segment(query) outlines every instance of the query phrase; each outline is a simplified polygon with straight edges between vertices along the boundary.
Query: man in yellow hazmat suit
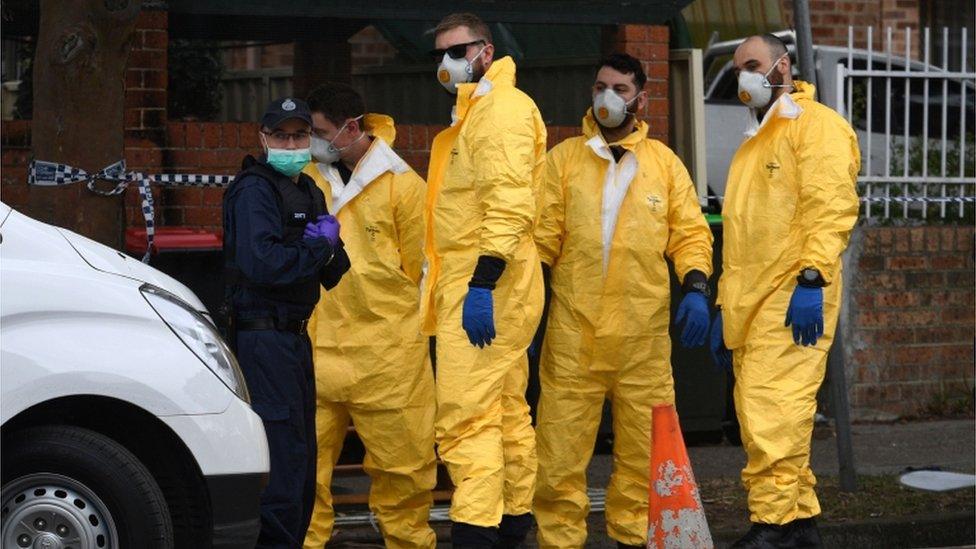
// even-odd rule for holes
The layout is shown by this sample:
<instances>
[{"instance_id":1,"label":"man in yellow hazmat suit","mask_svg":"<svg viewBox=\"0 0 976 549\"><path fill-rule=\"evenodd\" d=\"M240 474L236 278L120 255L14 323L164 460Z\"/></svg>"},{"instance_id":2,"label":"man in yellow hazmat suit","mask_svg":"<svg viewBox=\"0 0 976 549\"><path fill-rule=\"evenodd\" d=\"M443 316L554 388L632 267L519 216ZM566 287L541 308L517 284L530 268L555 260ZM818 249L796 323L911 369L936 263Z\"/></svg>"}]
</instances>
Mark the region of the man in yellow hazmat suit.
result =
<instances>
[{"instance_id":1,"label":"man in yellow hazmat suit","mask_svg":"<svg viewBox=\"0 0 976 549\"><path fill-rule=\"evenodd\" d=\"M540 266L531 233L536 213L535 196L544 161L547 130L533 101L515 87L515 64L510 57L495 59L490 30L476 15L456 13L443 19L434 31L438 82L457 96L452 125L434 138L431 151L426 209L426 254L429 265L422 300L425 331L436 336L437 445L455 487L450 513L453 545L467 547L516 546L531 527L531 506L536 470L535 438L525 397L528 366L526 352L543 307L543 287Z\"/></svg>"},{"instance_id":2,"label":"man in yellow hazmat suit","mask_svg":"<svg viewBox=\"0 0 976 549\"><path fill-rule=\"evenodd\" d=\"M334 516L329 485L351 420L366 449L364 468L372 480L369 501L388 547L433 548L437 542L428 522L436 476L433 431L435 409L433 375L428 355L428 338L420 335L419 288L422 276L424 181L391 149L395 135L393 120L385 115L366 114L363 99L349 85L329 83L314 90L308 100L313 120L312 154L315 161L305 169L325 195L329 210L343 223L342 238L352 266L341 282L321 298L309 323L316 377L318 458L316 500L304 547L321 549L332 534Z\"/></svg>"},{"instance_id":3,"label":"man in yellow hazmat suit","mask_svg":"<svg viewBox=\"0 0 976 549\"><path fill-rule=\"evenodd\" d=\"M837 113L815 101L813 85L792 79L790 61L785 45L773 35L749 37L735 52L734 61L739 81L739 97L750 109L747 131L729 169L723 209L723 271L719 283L718 303L721 309L712 328L711 345L716 362L735 369L734 399L747 461L741 477L747 491L752 527L733 547L821 547L814 517L820 513L809 459L817 393L823 379L841 300L841 257L857 218L859 204L855 186L860 163L857 137L847 122Z\"/></svg>"},{"instance_id":4,"label":"man in yellow hazmat suit","mask_svg":"<svg viewBox=\"0 0 976 549\"><path fill-rule=\"evenodd\" d=\"M672 259L685 294L676 316L683 346L704 345L709 323L707 278L711 273L713 240L686 167L667 146L647 136L648 125L636 116L646 106L645 74L638 60L626 54L613 54L600 62L593 89L593 107L583 119L583 136L571 138L554 147L548 156L541 215L534 235L542 262L551 268L552 295L540 365L541 391L537 427L539 474L534 506L540 547L583 547L587 539L586 520L589 510L585 472L594 446L605 398L613 402L614 464L606 499L607 533L622 546L646 546L652 406L674 402L670 336L670 276L665 257Z\"/></svg>"}]
</instances>

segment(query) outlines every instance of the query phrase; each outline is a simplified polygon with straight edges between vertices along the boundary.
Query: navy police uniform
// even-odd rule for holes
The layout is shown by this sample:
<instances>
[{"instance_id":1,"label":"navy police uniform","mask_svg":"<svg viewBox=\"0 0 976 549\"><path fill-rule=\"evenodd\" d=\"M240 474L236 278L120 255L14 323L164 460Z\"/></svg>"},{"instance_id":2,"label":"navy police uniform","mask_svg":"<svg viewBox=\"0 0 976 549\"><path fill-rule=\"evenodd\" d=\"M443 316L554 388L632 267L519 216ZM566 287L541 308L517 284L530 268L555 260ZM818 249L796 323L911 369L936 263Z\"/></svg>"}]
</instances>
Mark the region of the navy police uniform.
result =
<instances>
[{"instance_id":1,"label":"navy police uniform","mask_svg":"<svg viewBox=\"0 0 976 549\"><path fill-rule=\"evenodd\" d=\"M258 547L296 548L302 545L314 503L316 454L315 425L315 385L311 349L305 326L319 298L320 286L330 289L337 284L350 265L340 240L334 247L327 238L302 239L305 226L327 211L323 194L309 177L301 174L296 182L272 168L262 159L246 157L241 170L225 193L223 203L224 244L228 299L231 305L237 357L248 385L254 410L263 420L270 453L270 479L261 499L261 530Z\"/></svg>"}]
</instances>

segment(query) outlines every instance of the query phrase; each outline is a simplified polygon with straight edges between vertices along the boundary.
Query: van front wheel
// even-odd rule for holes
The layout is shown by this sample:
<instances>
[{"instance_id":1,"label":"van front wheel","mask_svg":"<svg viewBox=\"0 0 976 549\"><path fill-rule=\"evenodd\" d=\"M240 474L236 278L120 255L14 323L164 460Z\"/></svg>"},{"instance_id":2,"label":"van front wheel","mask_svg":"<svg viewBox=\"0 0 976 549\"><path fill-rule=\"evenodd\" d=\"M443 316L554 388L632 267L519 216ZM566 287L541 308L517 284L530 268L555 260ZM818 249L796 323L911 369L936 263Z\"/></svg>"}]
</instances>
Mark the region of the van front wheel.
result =
<instances>
[{"instance_id":1,"label":"van front wheel","mask_svg":"<svg viewBox=\"0 0 976 549\"><path fill-rule=\"evenodd\" d=\"M93 431L73 426L45 426L20 430L5 438L0 495L0 529L2 533L2 547L64 547L102 549L137 547L168 549L173 547L173 530L166 501L159 487L146 467L127 449L113 440Z\"/></svg>"}]
</instances>

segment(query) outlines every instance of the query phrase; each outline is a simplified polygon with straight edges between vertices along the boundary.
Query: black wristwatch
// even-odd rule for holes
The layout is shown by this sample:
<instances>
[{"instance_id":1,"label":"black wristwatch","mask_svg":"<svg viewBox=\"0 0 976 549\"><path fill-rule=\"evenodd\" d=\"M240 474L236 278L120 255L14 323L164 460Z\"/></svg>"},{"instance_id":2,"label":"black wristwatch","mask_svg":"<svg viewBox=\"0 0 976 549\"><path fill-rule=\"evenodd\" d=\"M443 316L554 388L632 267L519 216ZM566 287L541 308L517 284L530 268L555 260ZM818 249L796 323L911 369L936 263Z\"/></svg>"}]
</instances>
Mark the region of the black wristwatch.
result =
<instances>
[{"instance_id":1,"label":"black wristwatch","mask_svg":"<svg viewBox=\"0 0 976 549\"><path fill-rule=\"evenodd\" d=\"M797 278L798 284L805 287L820 288L826 286L826 282L823 278L821 274L817 269L808 267L801 270L800 274Z\"/></svg>"},{"instance_id":2,"label":"black wristwatch","mask_svg":"<svg viewBox=\"0 0 976 549\"><path fill-rule=\"evenodd\" d=\"M711 298L711 289L707 281L707 277L701 271L693 270L686 275L682 289L684 293L693 292L697 292L702 294L707 298Z\"/></svg>"}]
</instances>

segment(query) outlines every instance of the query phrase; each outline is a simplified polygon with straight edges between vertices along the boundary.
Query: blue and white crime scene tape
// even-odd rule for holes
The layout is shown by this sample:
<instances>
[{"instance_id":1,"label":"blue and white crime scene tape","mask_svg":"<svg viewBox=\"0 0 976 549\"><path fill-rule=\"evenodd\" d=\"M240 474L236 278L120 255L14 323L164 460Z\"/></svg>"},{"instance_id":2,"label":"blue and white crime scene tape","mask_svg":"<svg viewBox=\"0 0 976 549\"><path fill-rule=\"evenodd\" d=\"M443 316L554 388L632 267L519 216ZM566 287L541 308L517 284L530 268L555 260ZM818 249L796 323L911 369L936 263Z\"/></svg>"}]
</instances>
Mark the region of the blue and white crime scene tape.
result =
<instances>
[{"instance_id":1,"label":"blue and white crime scene tape","mask_svg":"<svg viewBox=\"0 0 976 549\"><path fill-rule=\"evenodd\" d=\"M150 185L154 184L172 187L220 187L229 185L234 176L222 175L180 174L163 174L153 175L127 171L124 160L115 163L93 174L89 173L82 169L58 163L38 160L32 160L29 166L28 184L38 186L62 186L78 183L87 182L87 188L94 193L104 196L112 196L122 194L131 182L138 185L141 199L141 207L146 227L147 249L143 261L148 262L154 242L154 205ZM976 196L941 197L935 196L861 196L861 202L868 204L886 203L891 204L931 203L963 204L976 202ZM94 184L99 180L117 183L111 190L99 190ZM707 201L720 203L724 197L708 196Z\"/></svg>"},{"instance_id":2,"label":"blue and white crime scene tape","mask_svg":"<svg viewBox=\"0 0 976 549\"><path fill-rule=\"evenodd\" d=\"M32 159L28 172L28 185L54 187L87 182L87 188L94 193L103 196L114 196L123 193L130 183L138 184L141 201L141 206L146 228L147 244L146 253L141 260L148 263L154 242L154 203L150 185L154 184L172 187L220 187L229 185L234 176L222 175L178 174L166 174L152 175L127 170L124 160L115 163L93 174L81 169L63 164ZM115 187L109 190L101 190L94 184L100 180L115 183Z\"/></svg>"}]
</instances>

